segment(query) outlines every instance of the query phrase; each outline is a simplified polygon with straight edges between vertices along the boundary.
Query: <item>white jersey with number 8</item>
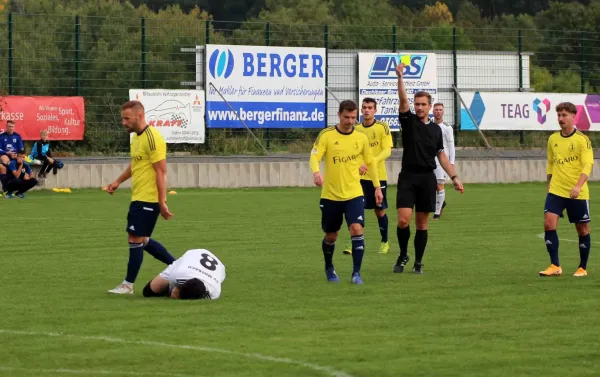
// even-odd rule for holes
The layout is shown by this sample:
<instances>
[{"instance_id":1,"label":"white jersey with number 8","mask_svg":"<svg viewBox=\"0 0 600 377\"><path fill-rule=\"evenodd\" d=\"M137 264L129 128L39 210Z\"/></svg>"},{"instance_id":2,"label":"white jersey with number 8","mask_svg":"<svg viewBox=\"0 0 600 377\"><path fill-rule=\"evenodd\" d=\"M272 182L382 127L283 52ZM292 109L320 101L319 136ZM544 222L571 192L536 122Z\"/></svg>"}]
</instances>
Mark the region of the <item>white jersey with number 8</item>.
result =
<instances>
[{"instance_id":1,"label":"white jersey with number 8","mask_svg":"<svg viewBox=\"0 0 600 377\"><path fill-rule=\"evenodd\" d=\"M166 268L160 275L164 279L169 281L170 288L191 279L196 278L202 281L205 285L210 295L211 299L218 299L221 293L221 285L226 276L224 264L212 253L205 249L194 249L188 251L182 256Z\"/></svg>"}]
</instances>

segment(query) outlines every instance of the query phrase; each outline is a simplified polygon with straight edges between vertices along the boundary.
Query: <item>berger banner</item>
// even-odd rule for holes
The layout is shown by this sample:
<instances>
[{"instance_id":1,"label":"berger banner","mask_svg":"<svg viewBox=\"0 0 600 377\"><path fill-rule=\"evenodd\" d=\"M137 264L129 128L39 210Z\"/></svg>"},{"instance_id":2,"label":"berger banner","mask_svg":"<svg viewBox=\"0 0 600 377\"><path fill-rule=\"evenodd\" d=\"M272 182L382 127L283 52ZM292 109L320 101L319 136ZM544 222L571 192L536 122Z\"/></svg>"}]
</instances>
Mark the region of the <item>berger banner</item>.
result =
<instances>
[{"instance_id":1,"label":"berger banner","mask_svg":"<svg viewBox=\"0 0 600 377\"><path fill-rule=\"evenodd\" d=\"M15 131L25 140L39 140L41 130L48 130L50 140L84 140L85 120L84 101L83 97L24 96L5 96L0 98L0 130L4 131L8 120L15 121Z\"/></svg>"},{"instance_id":2,"label":"berger banner","mask_svg":"<svg viewBox=\"0 0 600 377\"><path fill-rule=\"evenodd\" d=\"M130 89L129 94L130 100L139 100L144 106L146 123L151 126L155 127L162 135L167 143L187 143L196 144L205 142L205 124L204 120L205 106L205 92L202 90L180 90L158 89Z\"/></svg>"},{"instance_id":3,"label":"berger banner","mask_svg":"<svg viewBox=\"0 0 600 377\"><path fill-rule=\"evenodd\" d=\"M399 120L398 116L399 102L397 87L397 75L395 69L400 62L405 64L403 76L405 86L409 99L410 109L414 112L414 94L418 91L427 91L436 102L438 90L436 53L421 53L399 52L397 53L358 53L359 73L359 107L365 97L369 97L375 99L377 103L377 111L375 118L387 123L392 131L399 131Z\"/></svg>"},{"instance_id":4,"label":"berger banner","mask_svg":"<svg viewBox=\"0 0 600 377\"><path fill-rule=\"evenodd\" d=\"M583 131L600 131L600 95L571 93L541 93L533 92L529 93L515 92L461 92L461 96L475 119L481 130L516 130L553 131L560 130L555 109L560 102L571 102L576 106L577 110L575 121L576 127ZM460 122L462 130L477 130L465 107L461 104Z\"/></svg>"},{"instance_id":5,"label":"berger banner","mask_svg":"<svg viewBox=\"0 0 600 377\"><path fill-rule=\"evenodd\" d=\"M209 128L243 128L240 118L249 128L322 128L326 126L325 118L326 100L325 86L326 64L326 49L322 48L215 45L206 45L206 56L207 123Z\"/></svg>"}]
</instances>

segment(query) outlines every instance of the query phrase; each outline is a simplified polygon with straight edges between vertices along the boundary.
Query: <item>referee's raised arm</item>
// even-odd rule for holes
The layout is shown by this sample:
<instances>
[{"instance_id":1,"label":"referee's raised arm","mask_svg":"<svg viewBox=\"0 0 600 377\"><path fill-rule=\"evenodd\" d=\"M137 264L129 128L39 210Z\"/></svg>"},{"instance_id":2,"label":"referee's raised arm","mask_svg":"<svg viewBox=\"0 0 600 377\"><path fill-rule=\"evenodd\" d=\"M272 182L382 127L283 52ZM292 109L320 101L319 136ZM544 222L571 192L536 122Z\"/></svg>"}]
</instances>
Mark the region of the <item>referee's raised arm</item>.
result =
<instances>
[{"instance_id":1,"label":"referee's raised arm","mask_svg":"<svg viewBox=\"0 0 600 377\"><path fill-rule=\"evenodd\" d=\"M399 107L399 112L400 114L408 112L410 109L408 97L403 79L403 72L405 65L404 63L400 63L400 64L396 66L396 71L398 78L398 94L400 102Z\"/></svg>"}]
</instances>

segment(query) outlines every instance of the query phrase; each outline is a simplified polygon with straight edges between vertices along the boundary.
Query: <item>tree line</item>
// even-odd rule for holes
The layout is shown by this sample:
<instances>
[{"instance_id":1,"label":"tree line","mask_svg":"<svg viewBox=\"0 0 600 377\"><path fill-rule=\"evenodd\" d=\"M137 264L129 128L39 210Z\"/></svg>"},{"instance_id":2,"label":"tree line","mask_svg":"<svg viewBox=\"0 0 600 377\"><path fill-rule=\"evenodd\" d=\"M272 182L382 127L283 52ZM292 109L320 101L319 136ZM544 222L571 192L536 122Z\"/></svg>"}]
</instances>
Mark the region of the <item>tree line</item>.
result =
<instances>
[{"instance_id":1,"label":"tree line","mask_svg":"<svg viewBox=\"0 0 600 377\"><path fill-rule=\"evenodd\" d=\"M52 0L11 0L0 11L0 90L6 93L33 95L83 95L86 99L86 141L72 146L105 151L127 148L128 138L106 126L120 123L114 108L124 100L129 88L182 88L181 83L195 77L196 67L195 54L180 50L207 43L327 47L332 49L445 50L518 51L531 54L531 81L533 90L563 92L596 92L600 83L599 58L600 0L572 2L566 1L450 0L446 1L401 0L260 0L184 1ZM13 53L10 73L8 59L9 42ZM288 140L293 137L282 133L279 139ZM8 87L8 75L12 75L12 88ZM208 148L222 148L216 144Z\"/></svg>"}]
</instances>

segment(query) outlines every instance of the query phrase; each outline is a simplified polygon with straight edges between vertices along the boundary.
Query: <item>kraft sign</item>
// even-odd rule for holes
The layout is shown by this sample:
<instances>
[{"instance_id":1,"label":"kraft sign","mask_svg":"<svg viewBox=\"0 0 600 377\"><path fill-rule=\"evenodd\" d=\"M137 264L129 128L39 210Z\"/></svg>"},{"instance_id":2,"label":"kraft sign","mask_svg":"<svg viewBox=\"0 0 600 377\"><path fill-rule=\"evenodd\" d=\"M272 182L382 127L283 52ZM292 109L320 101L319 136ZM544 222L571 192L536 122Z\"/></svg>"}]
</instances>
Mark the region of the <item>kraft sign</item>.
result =
<instances>
[{"instance_id":1,"label":"kraft sign","mask_svg":"<svg viewBox=\"0 0 600 377\"><path fill-rule=\"evenodd\" d=\"M208 128L244 128L239 119L243 120L249 128L323 128L325 124L325 83L326 71L325 48L301 48L221 45L206 45L206 120Z\"/></svg>"},{"instance_id":2,"label":"kraft sign","mask_svg":"<svg viewBox=\"0 0 600 377\"><path fill-rule=\"evenodd\" d=\"M557 115L555 109L560 102L572 102L578 110L575 121L577 128L581 130L600 131L600 95L557 93L525 93L463 92L461 95L480 128L484 130L531 130L550 131L558 129ZM476 126L461 103L460 124L462 130L476 130Z\"/></svg>"}]
</instances>

